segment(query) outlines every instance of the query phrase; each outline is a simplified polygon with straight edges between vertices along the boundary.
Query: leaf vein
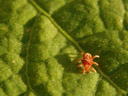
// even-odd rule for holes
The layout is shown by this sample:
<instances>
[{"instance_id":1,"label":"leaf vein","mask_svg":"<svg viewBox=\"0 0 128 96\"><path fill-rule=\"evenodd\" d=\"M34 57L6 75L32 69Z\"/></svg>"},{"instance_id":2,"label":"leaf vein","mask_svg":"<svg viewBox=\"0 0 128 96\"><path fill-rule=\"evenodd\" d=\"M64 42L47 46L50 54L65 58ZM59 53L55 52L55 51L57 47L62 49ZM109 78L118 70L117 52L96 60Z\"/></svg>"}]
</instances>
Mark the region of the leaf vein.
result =
<instances>
[{"instance_id":1,"label":"leaf vein","mask_svg":"<svg viewBox=\"0 0 128 96\"><path fill-rule=\"evenodd\" d=\"M30 35L27 47L26 57L25 60L26 63L25 66L26 64L25 69L25 74L28 86L29 90L33 92L35 95L36 96L37 96L35 91L33 89L30 82L28 74L28 68L29 60L29 56L31 44L32 37L34 28L35 28L36 22L39 16L39 13L35 20L34 24L33 24L31 32L30 30Z\"/></svg>"}]
</instances>

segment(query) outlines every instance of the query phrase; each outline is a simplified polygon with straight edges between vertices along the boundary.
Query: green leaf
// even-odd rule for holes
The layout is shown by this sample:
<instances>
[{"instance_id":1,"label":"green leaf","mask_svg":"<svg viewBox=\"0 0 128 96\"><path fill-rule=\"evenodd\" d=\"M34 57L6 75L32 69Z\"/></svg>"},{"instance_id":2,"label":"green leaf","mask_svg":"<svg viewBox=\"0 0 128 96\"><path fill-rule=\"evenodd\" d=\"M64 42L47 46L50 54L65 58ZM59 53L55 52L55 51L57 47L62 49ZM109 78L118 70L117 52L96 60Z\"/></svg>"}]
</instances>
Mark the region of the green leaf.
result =
<instances>
[{"instance_id":1,"label":"green leaf","mask_svg":"<svg viewBox=\"0 0 128 96\"><path fill-rule=\"evenodd\" d=\"M0 0L0 66L0 96L127 96L128 90L128 35L128 0L34 0ZM76 68L75 61L79 58L81 58L80 53L83 52L90 52L93 56L97 54L101 56L99 57L101 58L93 60L100 64L98 67L94 66L97 72L82 74L82 68Z\"/></svg>"}]
</instances>

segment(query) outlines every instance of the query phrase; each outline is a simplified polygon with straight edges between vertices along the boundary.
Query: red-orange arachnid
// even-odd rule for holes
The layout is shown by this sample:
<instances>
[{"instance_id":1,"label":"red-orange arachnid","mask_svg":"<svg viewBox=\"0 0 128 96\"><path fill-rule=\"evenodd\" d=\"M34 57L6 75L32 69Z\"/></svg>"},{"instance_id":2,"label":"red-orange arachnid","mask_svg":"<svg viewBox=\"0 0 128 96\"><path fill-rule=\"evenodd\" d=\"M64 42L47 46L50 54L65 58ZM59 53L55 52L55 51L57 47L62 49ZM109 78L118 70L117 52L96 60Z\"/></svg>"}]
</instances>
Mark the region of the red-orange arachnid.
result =
<instances>
[{"instance_id":1,"label":"red-orange arachnid","mask_svg":"<svg viewBox=\"0 0 128 96\"><path fill-rule=\"evenodd\" d=\"M94 64L98 66L98 63L94 62L93 59L97 57L98 59L99 57L99 55L96 55L92 57L93 56L89 53L83 53L82 51L81 56L82 54L82 58L77 60L76 62L77 64L80 60L81 62L81 64L76 67L80 67L83 66L83 73L84 75L87 70L90 74L91 71L90 68L95 72L97 71L91 66Z\"/></svg>"}]
</instances>

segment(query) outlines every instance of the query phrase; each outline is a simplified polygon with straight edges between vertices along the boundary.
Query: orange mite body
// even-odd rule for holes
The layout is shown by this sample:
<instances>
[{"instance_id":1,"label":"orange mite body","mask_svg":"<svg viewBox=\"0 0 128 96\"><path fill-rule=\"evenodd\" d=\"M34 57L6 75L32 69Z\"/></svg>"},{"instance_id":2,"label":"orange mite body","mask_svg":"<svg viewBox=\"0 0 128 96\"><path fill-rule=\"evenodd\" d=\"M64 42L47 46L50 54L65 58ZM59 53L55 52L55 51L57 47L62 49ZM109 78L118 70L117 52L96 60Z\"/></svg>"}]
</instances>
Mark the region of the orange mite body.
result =
<instances>
[{"instance_id":1,"label":"orange mite body","mask_svg":"<svg viewBox=\"0 0 128 96\"><path fill-rule=\"evenodd\" d=\"M81 64L76 67L80 67L83 66L83 73L84 75L86 71L90 71L88 72L91 73L90 67L95 73L97 71L91 66L94 64L98 66L98 63L94 62L93 59L97 57L98 59L99 57L99 55L96 55L92 57L93 56L89 53L85 53L85 55L82 51L81 56L82 54L82 58L77 60L76 62L77 64L80 60L81 62Z\"/></svg>"}]
</instances>

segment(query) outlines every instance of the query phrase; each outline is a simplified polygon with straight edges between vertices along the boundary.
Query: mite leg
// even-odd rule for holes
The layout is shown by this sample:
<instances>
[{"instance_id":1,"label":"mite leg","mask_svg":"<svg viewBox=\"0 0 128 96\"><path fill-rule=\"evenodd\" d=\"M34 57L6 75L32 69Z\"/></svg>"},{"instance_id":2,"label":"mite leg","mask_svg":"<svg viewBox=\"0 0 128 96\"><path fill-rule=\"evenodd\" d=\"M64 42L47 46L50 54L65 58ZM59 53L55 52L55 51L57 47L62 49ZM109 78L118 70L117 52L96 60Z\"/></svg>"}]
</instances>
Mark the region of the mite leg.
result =
<instances>
[{"instance_id":1,"label":"mite leg","mask_svg":"<svg viewBox=\"0 0 128 96\"><path fill-rule=\"evenodd\" d=\"M79 59L74 63L76 64L83 59Z\"/></svg>"},{"instance_id":2,"label":"mite leg","mask_svg":"<svg viewBox=\"0 0 128 96\"><path fill-rule=\"evenodd\" d=\"M92 63L98 66L98 63L94 62Z\"/></svg>"},{"instance_id":3,"label":"mite leg","mask_svg":"<svg viewBox=\"0 0 128 96\"><path fill-rule=\"evenodd\" d=\"M101 57L98 55L96 55L92 57L92 59Z\"/></svg>"},{"instance_id":4,"label":"mite leg","mask_svg":"<svg viewBox=\"0 0 128 96\"><path fill-rule=\"evenodd\" d=\"M82 51L81 53L82 57L84 54Z\"/></svg>"},{"instance_id":5,"label":"mite leg","mask_svg":"<svg viewBox=\"0 0 128 96\"><path fill-rule=\"evenodd\" d=\"M81 64L76 67L81 67L83 65Z\"/></svg>"},{"instance_id":6,"label":"mite leg","mask_svg":"<svg viewBox=\"0 0 128 96\"><path fill-rule=\"evenodd\" d=\"M89 72L90 74L91 72L91 71L88 67L87 69Z\"/></svg>"},{"instance_id":7,"label":"mite leg","mask_svg":"<svg viewBox=\"0 0 128 96\"><path fill-rule=\"evenodd\" d=\"M83 74L85 74L86 68L83 69Z\"/></svg>"},{"instance_id":8,"label":"mite leg","mask_svg":"<svg viewBox=\"0 0 128 96\"><path fill-rule=\"evenodd\" d=\"M91 68L95 73L96 71L92 66Z\"/></svg>"}]
</instances>

